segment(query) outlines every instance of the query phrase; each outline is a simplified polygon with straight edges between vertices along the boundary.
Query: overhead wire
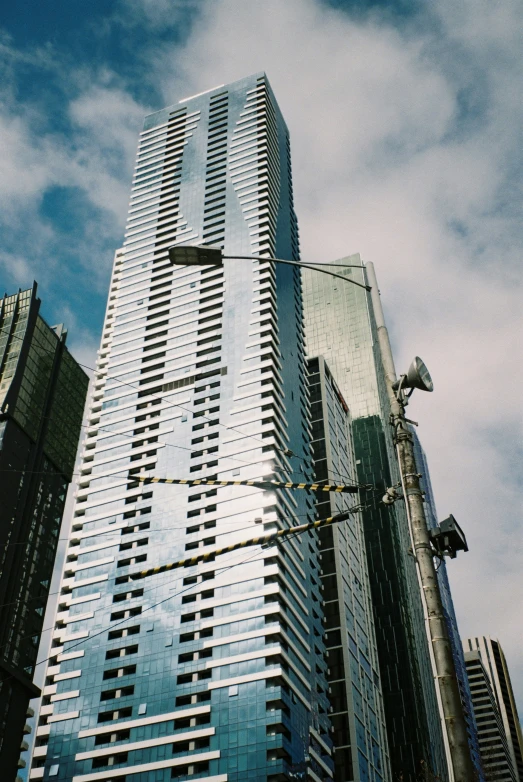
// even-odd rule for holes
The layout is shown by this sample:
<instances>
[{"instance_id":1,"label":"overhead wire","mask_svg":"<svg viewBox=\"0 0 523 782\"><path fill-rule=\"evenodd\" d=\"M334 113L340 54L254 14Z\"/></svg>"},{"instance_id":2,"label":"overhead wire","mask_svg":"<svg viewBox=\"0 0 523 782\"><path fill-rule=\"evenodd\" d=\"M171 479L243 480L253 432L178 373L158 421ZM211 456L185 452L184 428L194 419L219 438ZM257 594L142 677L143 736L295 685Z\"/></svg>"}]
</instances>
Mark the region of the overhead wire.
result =
<instances>
[{"instance_id":1,"label":"overhead wire","mask_svg":"<svg viewBox=\"0 0 523 782\"><path fill-rule=\"evenodd\" d=\"M92 536L83 534L85 538L113 534L120 532L120 537L115 540L114 545L118 545L122 540L121 532L123 531L147 522L140 522L136 519L133 519L131 524L125 527L117 527L99 533L96 529L92 530ZM136 534L141 532L149 534L154 532L161 533L173 531L180 531L188 526L186 519L181 526L163 528L155 530L148 528L141 530L135 530ZM209 537L218 537L235 533L242 531L253 529L252 522L249 526L240 528L236 527L223 532L213 533L214 528L209 526ZM358 503L343 511L338 508L337 513L346 512L356 513L365 510L366 506L361 503ZM48 599L48 597L60 595L61 590L44 596L38 596L25 601L27 603ZM299 514L293 514L293 519L310 518L311 512ZM159 547L165 547L165 542L156 544L148 544L148 550L153 550ZM0 604L0 609L18 604L19 600L16 600L9 603ZM70 541L74 534L56 540L60 541ZM21 545L28 544L33 541L26 541L7 545ZM241 511L236 514L229 514L228 518L234 515L242 515L245 511ZM72 553L80 555L83 553L81 549ZM52 628L47 628L41 632L42 634ZM274 521L269 521L265 524L274 524ZM138 549L130 549L134 552L138 553Z\"/></svg>"},{"instance_id":2,"label":"overhead wire","mask_svg":"<svg viewBox=\"0 0 523 782\"><path fill-rule=\"evenodd\" d=\"M104 627L96 633L78 641L67 649L67 653L78 646L99 636L104 633L117 627L129 621L136 621L136 617L127 617ZM193 588L201 586L200 584L189 584L186 588L172 594L152 605L147 607L137 616L141 616L145 613L155 608L173 598L181 595ZM239 562L217 569L223 573L244 564L260 555L257 550L254 554ZM293 539L307 530L301 530L288 537L274 542L274 545L281 545L287 541ZM51 661L56 655L56 653L50 655L46 658L35 663L35 668L44 663ZM176 577L165 582L160 586L164 587L171 583L180 579L180 573ZM56 623L52 624L54 625L42 630L41 634L56 629ZM143 591L144 594L158 588L158 583L148 590ZM12 675L0 680L4 683L9 680L14 678ZM31 634L18 640L27 640L35 634ZM10 644L4 644L0 649L1 651ZM95 609L95 613L103 609Z\"/></svg>"},{"instance_id":3,"label":"overhead wire","mask_svg":"<svg viewBox=\"0 0 523 782\"><path fill-rule=\"evenodd\" d=\"M160 586L165 586L173 580L172 579L167 581L162 584L156 584L149 588L143 591L144 596L147 593L157 589ZM56 621L53 625L48 627L41 630L41 634L48 632L56 628ZM105 607L101 607L94 610L93 614L99 613L99 612L107 609ZM23 637L19 640L27 640L32 637L33 637L34 633L33 634ZM2 646L0 646L0 651L1 651L10 644L5 644ZM111 624L111 629L113 626L117 626L122 623L118 621L116 625ZM122 583L122 587L129 589L128 584L131 582L128 582L126 587ZM62 594L62 589L58 592L54 593L55 595ZM77 588L81 586L81 583L78 583ZM227 569L233 566L229 566L225 569ZM194 586L192 583L190 587Z\"/></svg>"},{"instance_id":4,"label":"overhead wire","mask_svg":"<svg viewBox=\"0 0 523 782\"><path fill-rule=\"evenodd\" d=\"M343 483L349 481L355 485L362 489L368 488L369 484L362 484L350 477L342 475L338 470L327 470L331 475L326 478L315 481L319 484L325 481L331 481ZM39 475L60 475L58 471L18 469L14 469L0 469L0 473L28 474ZM159 445L193 451L194 449L158 440L150 445L152 446ZM79 472L72 472L70 476L77 477L82 477L87 480L92 481L98 479L98 475L86 474ZM245 462L228 455L223 455L217 458L225 458L239 461L247 466L255 466L261 463L259 460L254 462ZM121 473L128 473L131 465L127 465L126 467L120 468L111 472L111 475L118 475ZM135 478L132 476L124 480L125 484L131 481L135 483ZM229 472L232 468L225 470L218 470L221 472ZM91 426L85 425L80 425L84 428L92 428ZM108 475L100 475L99 477L111 477ZM133 438L135 435L123 435ZM212 480L208 477L200 480Z\"/></svg>"},{"instance_id":5,"label":"overhead wire","mask_svg":"<svg viewBox=\"0 0 523 782\"><path fill-rule=\"evenodd\" d=\"M128 617L106 626L96 633L80 640L72 646L68 648L68 652L77 646L87 641L97 637L107 631L113 629L130 620L135 620L137 617ZM157 607L168 600L178 596L200 584L189 584L186 589L183 589L144 609L136 616L141 616L148 611ZM160 586L166 586L182 577L178 576L177 578L171 579L160 585L156 584L147 590L143 590L143 595L156 589ZM218 569L224 572L244 563L249 560L247 560ZM58 653L56 653L34 664L35 668L45 662L49 662ZM52 625L42 630L41 634L56 629L56 622ZM27 640L35 634L23 637L18 640ZM252 559L260 553L256 552L252 556L247 559ZM101 608L94 610L93 614L103 610L105 610ZM1 651L10 644L4 644L0 649ZM4 682L13 677L8 677L1 681Z\"/></svg>"},{"instance_id":6,"label":"overhead wire","mask_svg":"<svg viewBox=\"0 0 523 782\"><path fill-rule=\"evenodd\" d=\"M99 370L77 361L76 363L83 368L87 369L97 375L113 380L117 383L131 388L140 392L141 388L126 381L121 380L117 377L112 375L103 370ZM193 415L195 410L176 403L170 402L163 395L153 394L151 396L168 406L174 409L180 409ZM284 455L294 457L303 463L308 469L312 469L306 457L302 457L296 454L290 449L283 449L272 443L273 448ZM235 427L230 427L225 424L218 422L218 426L242 435L242 437L251 439L261 444L265 445L264 441L254 435L246 434ZM129 437L134 439L136 435L107 429L99 426L87 424L81 424L82 428L89 429L96 428L99 430L108 431L112 434ZM167 443L161 443L165 445L191 451L197 450L194 448L190 448ZM22 341L24 339L8 331L0 328L0 333L5 333ZM208 422L214 420L209 417L204 415L199 417ZM346 476L347 480L352 480L356 483L354 476ZM230 456L233 461L243 462L243 460ZM54 351L46 350L46 352L54 355ZM250 465L258 463L245 463Z\"/></svg>"},{"instance_id":7,"label":"overhead wire","mask_svg":"<svg viewBox=\"0 0 523 782\"><path fill-rule=\"evenodd\" d=\"M142 521L140 515L126 520L129 522L125 527L115 526L114 528L103 531L96 529L82 531L82 537L87 538L113 534L129 529L141 524L148 523L146 517ZM177 526L162 528L158 530L150 530L157 532L179 531L189 526L193 526L190 519L186 518ZM68 536L56 538L58 542L69 541L76 536L72 530ZM6 544L3 548L18 545L29 545L32 541L27 540L18 542ZM244 510L233 513L227 513L227 520L235 516L241 516L245 514ZM306 518L310 516L310 512L293 514L293 518ZM227 501L232 501L244 499L244 496L240 497L232 497ZM198 524L195 516L194 527ZM369 496L365 499L371 499L374 495ZM209 526L209 530L214 529ZM381 492L376 493L381 495Z\"/></svg>"},{"instance_id":8,"label":"overhead wire","mask_svg":"<svg viewBox=\"0 0 523 782\"><path fill-rule=\"evenodd\" d=\"M83 368L93 372L95 376L100 376L114 381L119 384L133 389L137 391L144 390L126 381L120 380L117 376L111 375L104 370L99 370L77 361L76 363ZM151 394L152 398L157 398L169 407L180 409L186 412L193 414L193 409L187 408L182 405L170 402L163 396L156 394ZM233 431L239 434L244 438L249 438L264 445L265 443L254 435L249 435L234 427L218 422L217 425L230 431ZM284 455L294 457L306 463L306 457L301 457L296 454L290 449L282 449L275 445L274 449L280 452ZM23 341L23 338L13 334L4 329L0 329L0 332L8 333L11 336ZM212 419L202 414L201 418L206 421L211 421ZM49 350L44 351L54 355L54 351Z\"/></svg>"},{"instance_id":9,"label":"overhead wire","mask_svg":"<svg viewBox=\"0 0 523 782\"><path fill-rule=\"evenodd\" d=\"M120 379L104 371L101 371L80 362L76 362L82 367L91 371L98 376L104 376L109 379L113 380L117 383L133 388L133 390L141 390L136 386ZM169 402L165 397L156 394L152 396L169 407L183 410L189 413L193 413L194 411L181 405ZM239 429L219 423L218 425L230 431L234 431L241 435L244 438L249 438L257 442L264 444L262 440L252 435L246 434ZM289 449L282 449L273 444L274 450L278 451L284 455L296 458L303 462L308 466L309 466L307 458L298 456ZM106 431L113 435L127 437L134 439L136 435L107 428L98 426L98 430ZM156 443L151 443L151 445L160 444L170 447L178 448L184 450L192 451L196 449L176 445L172 443L163 443L157 439ZM226 458L229 458L235 461L253 466L259 462L251 462L249 463L232 456ZM11 337L17 338L23 341L23 338L4 329L0 329L0 332L3 331ZM13 470L12 472L30 473L28 472L43 474L45 471L28 471L24 470L16 471ZM81 424L82 428L88 429L92 429L94 425L88 424ZM129 467L127 467L114 473L115 475L119 472L128 472ZM211 421L212 419L204 415L199 417L207 421ZM82 477L82 473L73 473L73 475ZM23 542L19 543L9 544L7 545L22 545ZM309 514L293 514L297 517ZM43 633L53 628L47 628L41 631ZM232 530L226 533L218 533L221 534L229 534L236 530ZM70 537L66 538L60 538L57 540L69 540ZM349 480L353 480L356 482L352 477L348 476ZM113 532L108 530L106 534L110 534ZM95 530L93 530L93 535L97 534ZM175 596L173 595L168 597L167 599ZM181 529L181 527L177 528L171 528L174 529ZM4 606L10 605L12 604L4 604ZM46 352L53 353L53 351L48 351ZM127 526L135 526L134 524ZM243 529L250 529L248 528L240 528ZM59 593L52 593L53 595ZM42 598L34 598L38 599Z\"/></svg>"}]
</instances>

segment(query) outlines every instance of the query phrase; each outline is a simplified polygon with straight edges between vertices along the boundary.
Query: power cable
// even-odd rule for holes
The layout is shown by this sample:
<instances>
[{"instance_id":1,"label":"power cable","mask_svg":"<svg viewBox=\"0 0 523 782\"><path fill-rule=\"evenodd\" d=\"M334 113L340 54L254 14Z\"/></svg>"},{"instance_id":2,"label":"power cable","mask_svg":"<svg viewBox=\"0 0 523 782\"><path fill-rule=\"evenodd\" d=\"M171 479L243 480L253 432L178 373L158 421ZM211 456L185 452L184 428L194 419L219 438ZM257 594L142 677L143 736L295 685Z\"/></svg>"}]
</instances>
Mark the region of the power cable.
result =
<instances>
[{"instance_id":1,"label":"power cable","mask_svg":"<svg viewBox=\"0 0 523 782\"><path fill-rule=\"evenodd\" d=\"M217 533L210 533L213 528L209 528L209 537L218 537L252 529L254 528L252 524L246 527L232 528L225 532ZM62 591L61 589L53 593L49 593L45 596L38 596L25 601L25 605L38 601L43 600L47 601L49 597L61 595ZM118 527L113 530L109 530L99 533L93 529L93 537L97 535L115 534L131 527L136 526L136 524L131 524L126 527ZM149 530L149 532L160 532L160 533L183 530L187 523L182 526L170 527L157 530ZM165 543L159 543L154 545L148 544L147 551L154 550L160 547L165 547ZM366 506L360 505L351 506L351 512L358 512L365 509ZM0 609L15 605L21 601L16 600L9 603L0 604ZM310 513L294 514L294 519L306 518L310 516ZM33 541L26 541L17 543L9 544L7 546L21 545L28 544ZM70 541L72 536L56 539L59 541ZM119 544L122 539L121 536L113 542L115 546ZM147 530L137 530L135 534L142 532L146 534ZM45 628L39 632L43 633L53 628ZM374 499L379 493L366 499ZM232 515L242 515L243 511ZM83 552L80 550L74 553L82 554ZM32 636L27 636L24 640ZM0 647L0 650L5 647Z\"/></svg>"},{"instance_id":2,"label":"power cable","mask_svg":"<svg viewBox=\"0 0 523 782\"><path fill-rule=\"evenodd\" d=\"M144 590L143 595L147 594L147 593L157 589L160 586L165 586L172 582L178 579L171 579L161 584L156 584L148 590ZM43 629L40 631L42 635L43 634L57 628L56 627L56 620L53 625ZM111 628L118 626L123 622L128 620L126 619L120 621L115 624L111 624L110 627ZM33 637L33 634L20 638L19 640L27 640ZM107 609L101 607L94 610L93 615L103 610ZM89 637L95 637L109 628L108 626L94 636ZM5 644L0 647L0 652L9 645L10 644ZM174 597L178 594L182 594L186 590L182 590L180 593L176 593L168 597ZM236 565L226 566L225 570L229 569ZM149 610L155 607L154 605L144 610ZM192 583L188 588L188 589L194 586ZM59 592L53 594L61 594L61 589ZM79 583L78 586L82 586ZM141 612L145 614L145 611ZM128 619L131 618L133 617L128 617ZM236 564L241 564L240 562ZM159 602L164 602L163 600ZM40 661L45 663L45 661ZM36 664L42 664L38 663ZM73 648L75 647L70 647Z\"/></svg>"},{"instance_id":3,"label":"power cable","mask_svg":"<svg viewBox=\"0 0 523 782\"><path fill-rule=\"evenodd\" d=\"M147 521L140 521L140 516L129 518L127 526L123 527L116 527L112 529L108 529L102 532L95 528L91 530L82 530L83 538L114 534L118 531L121 532L143 523L147 523ZM189 526L190 519L186 519L178 526L168 527L152 531L162 532L179 531ZM27 540L7 544L2 548L18 545L29 545L32 541ZM61 537L57 538L58 542L70 541L75 536L73 531L66 537ZM240 516L245 514L244 510L233 513L227 513L227 520L235 516ZM293 518L305 518L310 516L310 512L305 513L294 513ZM366 497L366 501L371 500L380 495L382 491L378 491ZM244 496L229 498L228 502L244 499ZM193 525L196 526L198 522Z\"/></svg>"},{"instance_id":4,"label":"power cable","mask_svg":"<svg viewBox=\"0 0 523 782\"><path fill-rule=\"evenodd\" d=\"M223 481L216 479L205 478L187 479L181 479L150 477L138 474L136 479L146 486L153 484L184 485L192 488L197 487L204 488L208 486L218 488L237 486L242 486L261 489L267 491L283 489L300 490L304 490L313 492L346 493L358 493L360 487L344 484L340 485L319 483L303 483L287 482L271 480L233 480Z\"/></svg>"},{"instance_id":5,"label":"power cable","mask_svg":"<svg viewBox=\"0 0 523 782\"><path fill-rule=\"evenodd\" d=\"M67 649L67 653L78 646L99 636L109 630L111 630L130 620L134 620L136 617L128 617L106 626L96 633L78 641ZM153 609L173 598L179 596L194 587L194 583L185 588L144 609L139 616L142 616L144 613ZM235 567L245 564L259 555L257 550L253 555L240 562L217 569L220 571L225 572ZM44 663L51 661L56 655L56 653L34 664L35 668ZM308 530L304 529L279 542L280 544L297 536ZM51 627L46 628L40 632L42 633L55 629L56 623ZM162 586L166 586L170 583L177 580L177 578L166 581ZM3 683L15 677L9 676L2 680ZM32 637L31 635L18 640L26 640ZM157 589L159 585L157 584L149 590ZM5 644L4 646L0 647L0 651L9 645Z\"/></svg>"},{"instance_id":6,"label":"power cable","mask_svg":"<svg viewBox=\"0 0 523 782\"><path fill-rule=\"evenodd\" d=\"M270 545L274 542L278 542L280 538L287 539L295 534L315 529L348 520L352 512L357 512L356 507L328 518L306 523L297 527L285 528L260 536L231 544L226 548L212 550L206 553L200 553L186 559L176 561L142 571L138 571L128 575L128 580L134 581L171 570L195 565L201 562L210 562L215 560L217 556L223 555L247 546Z\"/></svg>"},{"instance_id":7,"label":"power cable","mask_svg":"<svg viewBox=\"0 0 523 782\"><path fill-rule=\"evenodd\" d=\"M120 380L115 376L110 374L105 371L94 368L77 361L75 358L76 363L83 368L93 372L95 376L100 376L114 381L119 384L133 389L137 391L144 390L126 381ZM218 422L217 425L227 430L236 432L244 438L249 438L264 445L264 441L252 435L249 435L236 428ZM166 397L151 394L151 395L170 407L183 410L186 412L193 414L194 412L191 408L187 408L181 405L167 401ZM297 455L290 449L282 449L275 445L274 449L287 456L295 457L306 464L306 459ZM0 329L0 331L23 341L23 338L11 333L4 329ZM211 421L212 419L202 414L201 418L206 421ZM54 355L54 351L43 349L47 352Z\"/></svg>"},{"instance_id":8,"label":"power cable","mask_svg":"<svg viewBox=\"0 0 523 782\"><path fill-rule=\"evenodd\" d=\"M360 483L352 477L347 475L342 475L339 471L333 470L328 470L328 473L335 473L338 477L330 477L317 481L320 488L323 481L329 480L340 481L350 481L359 488L364 489L368 488L369 484L364 484ZM26 474L41 475L61 475L57 471L41 470L13 469L0 469L0 473ZM194 449L158 440L150 444L151 446L160 445L184 450L193 451ZM85 475L80 472L72 472L71 476L84 478L90 482L98 479L97 474L93 475ZM125 467L112 471L110 475L98 477L109 477L123 473L128 473L131 466L131 463ZM247 462L228 455L220 457L237 461L248 466L255 466L259 464L259 461L253 462ZM125 479L124 482L135 481L133 477ZM84 425L80 425L84 428L91 428L90 426ZM111 431L100 427L98 427L104 431ZM202 477L201 481L210 480ZM134 435L124 435L122 436L134 437ZM230 468L224 472L230 472ZM120 484L114 484L115 486Z\"/></svg>"},{"instance_id":9,"label":"power cable","mask_svg":"<svg viewBox=\"0 0 523 782\"><path fill-rule=\"evenodd\" d=\"M359 512L361 506L357 505L347 511L352 513ZM242 531L237 529L235 530L230 530L226 532L220 533L218 534L221 535L230 534L234 532ZM53 629L51 626L40 631L41 634L50 630ZM19 640L26 640L29 638L33 637L34 633L30 635L22 638ZM0 651L1 651L10 644L4 644L4 646L0 647ZM5 605L0 607L6 607L13 604L11 603L7 604L3 604ZM250 526L242 529L252 529L252 525ZM61 589L60 592L52 593L54 595L61 594ZM294 518L299 518L299 514L295 514ZM309 516L309 514L300 514L302 515ZM163 532L165 530L158 530L159 532ZM80 582L77 586L81 586ZM285 519L280 519L281 522ZM218 535L213 536L218 538ZM36 599L42 599L40 598L33 598ZM305 529L301 531L306 531ZM131 575L130 573L126 575ZM100 608L96 610L101 610Z\"/></svg>"},{"instance_id":10,"label":"power cable","mask_svg":"<svg viewBox=\"0 0 523 782\"><path fill-rule=\"evenodd\" d=\"M126 381L119 380L118 378L105 372L81 363L82 362L75 362L80 366L92 372L96 375L100 376L113 380L118 384L127 386L137 391L143 390L138 387ZM165 397L155 394L151 396L168 406L174 409L180 409L194 415L194 410L175 403L169 402ZM263 440L252 435L245 434L241 430L218 422L217 425L227 430L236 432L244 438L249 438L259 443L264 444ZM273 448L284 455L294 457L303 463L306 467L310 469L306 458L297 455L289 449L282 449L273 443ZM135 438L135 435L126 435L120 432L114 432L101 427L97 427L98 430L109 431L113 434ZM24 339L4 329L0 329L0 333L5 333L22 341ZM209 423L212 419L205 415L200 417ZM85 429L93 428L97 425L80 425ZM185 450L195 450L195 449L184 447L174 445L173 447L183 448ZM46 350L46 352L54 355L54 351ZM235 461L243 461L230 457ZM349 475L349 480L354 480ZM165 443L165 445L173 445L169 444Z\"/></svg>"}]
</instances>

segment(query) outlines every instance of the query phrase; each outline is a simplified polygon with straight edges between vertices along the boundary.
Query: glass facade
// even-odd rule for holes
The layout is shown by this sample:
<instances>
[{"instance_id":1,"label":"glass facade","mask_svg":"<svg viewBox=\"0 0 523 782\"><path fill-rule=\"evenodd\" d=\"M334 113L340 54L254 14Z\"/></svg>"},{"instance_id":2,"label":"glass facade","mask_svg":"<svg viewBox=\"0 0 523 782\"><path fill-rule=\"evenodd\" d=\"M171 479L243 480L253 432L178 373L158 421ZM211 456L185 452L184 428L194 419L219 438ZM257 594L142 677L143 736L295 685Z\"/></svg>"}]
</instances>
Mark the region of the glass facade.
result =
<instances>
[{"instance_id":1,"label":"glass facade","mask_svg":"<svg viewBox=\"0 0 523 782\"><path fill-rule=\"evenodd\" d=\"M269 548L255 547L140 581L131 578L136 571L181 559L314 518L314 499L304 492L268 491L245 487L142 485L138 475L199 479L312 478L309 426L309 406L303 336L300 270L263 261L226 260L223 267L172 267L167 249L174 244L214 244L229 254L298 258L299 246L293 203L288 132L264 73L191 98L147 117L140 138L124 247L116 253L80 471L72 529L38 725L30 779L83 782L158 782L187 779L226 782L331 779L333 774L324 653L318 535L306 533Z\"/></svg>"},{"instance_id":2,"label":"glass facade","mask_svg":"<svg viewBox=\"0 0 523 782\"><path fill-rule=\"evenodd\" d=\"M6 779L15 779L29 700L40 692L32 682L68 484L71 480L88 383L87 377L65 348L66 333L62 327L49 327L39 314L40 301L36 296L36 283L33 288L4 298L0 302L0 471L1 493L0 516L0 767Z\"/></svg>"},{"instance_id":3,"label":"glass facade","mask_svg":"<svg viewBox=\"0 0 523 782\"><path fill-rule=\"evenodd\" d=\"M320 529L322 564L322 586L324 603L329 687L333 733L336 782L368 780L390 780L390 774L381 682L379 671L362 519L360 514L354 514L350 520ZM348 407L324 359L318 356L308 361L311 402L313 454L316 481L331 483L354 483L356 472ZM317 492L316 508L318 517L325 518L346 510L358 503L351 495Z\"/></svg>"},{"instance_id":4,"label":"glass facade","mask_svg":"<svg viewBox=\"0 0 523 782\"><path fill-rule=\"evenodd\" d=\"M400 479L389 420L390 412L370 299L365 289L325 275L303 270L307 349L310 356L323 354L351 411L355 454L359 481L375 487L371 497L367 498L363 521L378 653L393 778L413 781L427 766L442 779L448 779L442 730L426 632L423 608L414 559L408 554L411 544L407 517L402 502L386 507L380 501L387 487L398 484ZM360 256L356 254L337 261L336 273L359 282L366 282L364 269ZM340 268L351 264L359 268Z\"/></svg>"}]
</instances>

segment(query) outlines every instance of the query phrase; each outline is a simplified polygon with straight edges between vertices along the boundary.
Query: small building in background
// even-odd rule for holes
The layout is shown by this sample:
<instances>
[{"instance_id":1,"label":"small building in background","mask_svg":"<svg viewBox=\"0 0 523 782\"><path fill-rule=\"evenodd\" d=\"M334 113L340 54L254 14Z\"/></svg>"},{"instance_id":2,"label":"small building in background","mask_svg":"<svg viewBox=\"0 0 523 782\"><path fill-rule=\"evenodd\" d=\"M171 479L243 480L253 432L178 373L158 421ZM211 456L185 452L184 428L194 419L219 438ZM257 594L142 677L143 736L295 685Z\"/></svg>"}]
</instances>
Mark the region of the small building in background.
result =
<instances>
[{"instance_id":1,"label":"small building in background","mask_svg":"<svg viewBox=\"0 0 523 782\"><path fill-rule=\"evenodd\" d=\"M36 282L31 288L0 299L0 766L3 780L14 780L17 769L25 763L19 759L24 732L28 732L26 717L31 715L29 700L39 694L33 678L67 490L72 477L89 379L65 347L67 331L61 326L50 327L39 314L40 304Z\"/></svg>"},{"instance_id":2,"label":"small building in background","mask_svg":"<svg viewBox=\"0 0 523 782\"><path fill-rule=\"evenodd\" d=\"M523 742L521 728L507 664L499 641L486 637L464 639L463 645L467 670L478 733L480 754L487 782L492 779L498 782L523 782Z\"/></svg>"}]
</instances>

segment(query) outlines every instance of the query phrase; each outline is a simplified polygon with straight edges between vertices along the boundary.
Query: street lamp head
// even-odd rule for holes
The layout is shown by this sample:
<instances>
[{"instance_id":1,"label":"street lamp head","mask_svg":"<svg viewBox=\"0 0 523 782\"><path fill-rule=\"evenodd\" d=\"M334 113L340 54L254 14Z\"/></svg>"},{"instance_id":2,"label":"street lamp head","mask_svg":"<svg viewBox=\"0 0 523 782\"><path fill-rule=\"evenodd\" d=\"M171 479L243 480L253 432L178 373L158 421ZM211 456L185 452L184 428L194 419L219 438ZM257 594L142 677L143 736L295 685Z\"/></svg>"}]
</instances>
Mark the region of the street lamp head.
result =
<instances>
[{"instance_id":1,"label":"street lamp head","mask_svg":"<svg viewBox=\"0 0 523 782\"><path fill-rule=\"evenodd\" d=\"M188 266L223 266L223 254L220 248L205 246L198 246L178 245L169 248L168 252L170 261L173 265Z\"/></svg>"},{"instance_id":2,"label":"street lamp head","mask_svg":"<svg viewBox=\"0 0 523 782\"><path fill-rule=\"evenodd\" d=\"M406 375L402 375L393 385L393 390L398 391L401 389L417 389L429 392L433 392L433 382L429 372L425 364L419 357L415 357L410 366Z\"/></svg>"}]
</instances>

